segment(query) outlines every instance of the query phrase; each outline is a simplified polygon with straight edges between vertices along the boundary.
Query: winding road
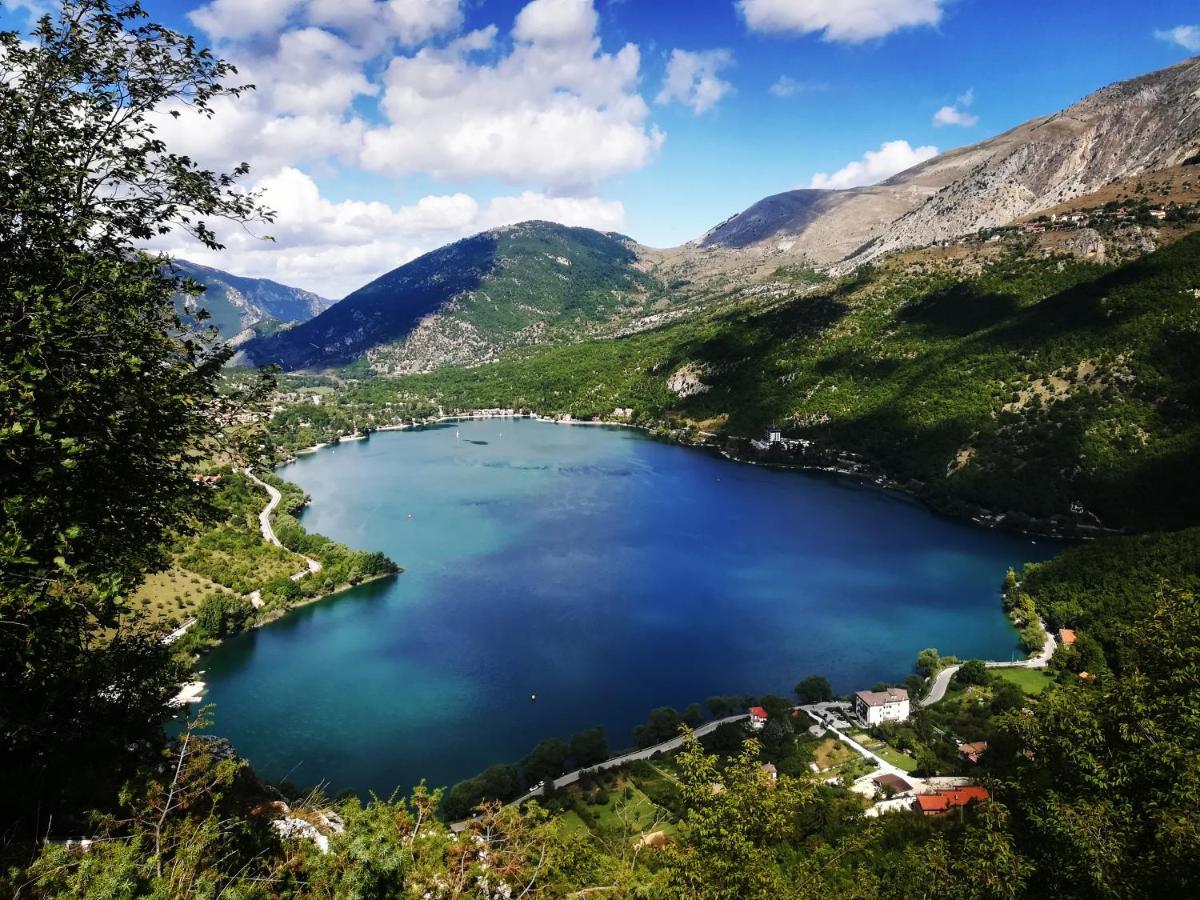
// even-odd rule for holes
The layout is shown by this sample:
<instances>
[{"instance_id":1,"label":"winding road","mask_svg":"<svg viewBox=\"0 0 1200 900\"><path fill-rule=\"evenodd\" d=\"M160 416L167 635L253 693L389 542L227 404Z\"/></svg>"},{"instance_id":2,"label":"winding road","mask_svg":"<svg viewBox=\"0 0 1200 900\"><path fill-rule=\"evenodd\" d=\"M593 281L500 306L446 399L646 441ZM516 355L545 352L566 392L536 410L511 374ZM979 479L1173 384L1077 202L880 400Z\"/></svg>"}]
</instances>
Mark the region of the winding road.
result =
<instances>
[{"instance_id":1,"label":"winding road","mask_svg":"<svg viewBox=\"0 0 1200 900\"><path fill-rule=\"evenodd\" d=\"M243 471L253 482L266 490L270 498L268 503L258 515L262 537L268 543L278 547L283 547L273 529L270 518L282 499L280 491L271 485L263 481L253 474L252 469L248 467ZM305 556L306 568L290 576L291 580L298 581L306 576L320 571L322 567L320 562L312 558ZM255 608L262 607L261 590L256 590L247 595Z\"/></svg>"},{"instance_id":2,"label":"winding road","mask_svg":"<svg viewBox=\"0 0 1200 900\"><path fill-rule=\"evenodd\" d=\"M1024 660L1006 661L985 661L984 665L989 668L1025 668L1038 669L1046 667L1056 648L1055 638L1046 627L1046 622L1040 621L1045 637L1043 646L1037 655ZM927 707L936 703L943 699L953 675L960 669L962 665L952 665L939 670L926 696L919 701L920 706Z\"/></svg>"}]
</instances>

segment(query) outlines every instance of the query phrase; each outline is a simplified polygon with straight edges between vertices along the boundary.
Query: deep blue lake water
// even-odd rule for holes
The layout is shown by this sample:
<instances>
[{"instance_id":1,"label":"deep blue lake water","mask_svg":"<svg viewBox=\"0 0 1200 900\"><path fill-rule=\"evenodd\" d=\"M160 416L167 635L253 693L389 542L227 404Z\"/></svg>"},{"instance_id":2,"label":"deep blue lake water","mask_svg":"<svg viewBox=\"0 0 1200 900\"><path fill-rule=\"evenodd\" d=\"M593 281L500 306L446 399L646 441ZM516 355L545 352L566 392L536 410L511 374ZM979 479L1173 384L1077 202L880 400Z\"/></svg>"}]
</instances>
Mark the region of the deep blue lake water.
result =
<instances>
[{"instance_id":1,"label":"deep blue lake water","mask_svg":"<svg viewBox=\"0 0 1200 900\"><path fill-rule=\"evenodd\" d=\"M357 548L382 550L406 568L405 573L293 612L276 623L228 642L200 661L216 711L215 727L268 777L385 794L424 779L435 785L451 783L498 762L516 761L540 739L603 724L613 749L629 745L631 729L656 705L682 706L714 694L786 693L803 676L823 672L840 692L903 678L924 646L962 657L1009 658L1017 649L1015 633L1001 612L998 590L1006 567L1054 555L1056 544L978 529L934 515L903 497L841 480L736 464L704 452L658 443L628 429L559 426L523 420L486 420L410 432L381 433L309 455L280 471L313 496L303 524Z\"/></svg>"}]
</instances>

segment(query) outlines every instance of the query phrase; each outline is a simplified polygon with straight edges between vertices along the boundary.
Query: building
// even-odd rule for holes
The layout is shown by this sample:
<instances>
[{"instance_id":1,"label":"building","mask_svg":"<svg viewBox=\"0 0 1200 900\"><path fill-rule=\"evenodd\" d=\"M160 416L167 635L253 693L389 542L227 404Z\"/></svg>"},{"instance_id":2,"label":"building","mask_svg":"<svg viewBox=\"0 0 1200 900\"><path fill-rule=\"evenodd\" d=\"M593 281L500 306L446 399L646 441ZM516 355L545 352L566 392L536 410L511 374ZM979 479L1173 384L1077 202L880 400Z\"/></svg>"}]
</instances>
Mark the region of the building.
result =
<instances>
[{"instance_id":1,"label":"building","mask_svg":"<svg viewBox=\"0 0 1200 900\"><path fill-rule=\"evenodd\" d=\"M916 797L914 803L914 810L928 816L944 814L954 809L964 807L973 802L983 802L990 798L989 792L981 786L967 786L967 787L943 789L929 794L921 794Z\"/></svg>"},{"instance_id":2,"label":"building","mask_svg":"<svg viewBox=\"0 0 1200 900\"><path fill-rule=\"evenodd\" d=\"M768 717L767 711L761 706L749 707L750 726L756 730L763 729Z\"/></svg>"},{"instance_id":3,"label":"building","mask_svg":"<svg viewBox=\"0 0 1200 900\"><path fill-rule=\"evenodd\" d=\"M1060 643L1065 646L1072 646L1076 641L1076 633L1073 629L1061 628L1058 633L1058 639Z\"/></svg>"},{"instance_id":4,"label":"building","mask_svg":"<svg viewBox=\"0 0 1200 900\"><path fill-rule=\"evenodd\" d=\"M902 794L912 790L911 784L899 776L891 773L884 773L872 779L874 783L883 791L891 790L893 794Z\"/></svg>"},{"instance_id":5,"label":"building","mask_svg":"<svg viewBox=\"0 0 1200 900\"><path fill-rule=\"evenodd\" d=\"M780 427L776 425L770 425L767 429L767 439L768 443L772 444L783 443L782 433Z\"/></svg>"},{"instance_id":6,"label":"building","mask_svg":"<svg viewBox=\"0 0 1200 900\"><path fill-rule=\"evenodd\" d=\"M889 688L884 691L860 691L855 694L854 704L855 714L868 727L878 725L886 721L906 721L910 714L910 701L906 690L902 688Z\"/></svg>"},{"instance_id":7,"label":"building","mask_svg":"<svg viewBox=\"0 0 1200 900\"><path fill-rule=\"evenodd\" d=\"M980 757L988 750L988 743L985 741L977 741L975 742L963 743L958 746L958 751L959 755L963 760L972 764L978 764Z\"/></svg>"}]
</instances>

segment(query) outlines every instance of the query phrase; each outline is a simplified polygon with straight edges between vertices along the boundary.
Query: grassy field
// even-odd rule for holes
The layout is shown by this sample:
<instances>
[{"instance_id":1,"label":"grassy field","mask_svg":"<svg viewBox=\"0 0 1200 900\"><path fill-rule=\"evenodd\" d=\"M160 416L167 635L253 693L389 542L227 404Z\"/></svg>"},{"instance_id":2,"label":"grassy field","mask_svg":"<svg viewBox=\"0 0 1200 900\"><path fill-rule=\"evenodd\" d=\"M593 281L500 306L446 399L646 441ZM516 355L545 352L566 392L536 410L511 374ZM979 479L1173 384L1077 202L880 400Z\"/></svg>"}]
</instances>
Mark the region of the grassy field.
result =
<instances>
[{"instance_id":1,"label":"grassy field","mask_svg":"<svg viewBox=\"0 0 1200 900\"><path fill-rule=\"evenodd\" d=\"M194 615L204 598L214 593L229 592L227 588L182 567L174 566L168 570L148 576L143 584L129 599L129 605L136 610L144 610L152 623L179 624Z\"/></svg>"},{"instance_id":2,"label":"grassy field","mask_svg":"<svg viewBox=\"0 0 1200 900\"><path fill-rule=\"evenodd\" d=\"M913 772L917 766L916 760L868 734L859 732L851 735L853 739L872 752L889 763L906 772Z\"/></svg>"},{"instance_id":3,"label":"grassy field","mask_svg":"<svg viewBox=\"0 0 1200 900\"><path fill-rule=\"evenodd\" d=\"M841 741L834 738L827 738L818 745L814 752L814 761L820 770L824 771L841 765L854 759L858 755Z\"/></svg>"},{"instance_id":4,"label":"grassy field","mask_svg":"<svg viewBox=\"0 0 1200 900\"><path fill-rule=\"evenodd\" d=\"M1037 669L1013 668L992 669L992 675L1015 684L1019 687L1028 695L1036 697L1054 683L1054 679L1043 670Z\"/></svg>"}]
</instances>

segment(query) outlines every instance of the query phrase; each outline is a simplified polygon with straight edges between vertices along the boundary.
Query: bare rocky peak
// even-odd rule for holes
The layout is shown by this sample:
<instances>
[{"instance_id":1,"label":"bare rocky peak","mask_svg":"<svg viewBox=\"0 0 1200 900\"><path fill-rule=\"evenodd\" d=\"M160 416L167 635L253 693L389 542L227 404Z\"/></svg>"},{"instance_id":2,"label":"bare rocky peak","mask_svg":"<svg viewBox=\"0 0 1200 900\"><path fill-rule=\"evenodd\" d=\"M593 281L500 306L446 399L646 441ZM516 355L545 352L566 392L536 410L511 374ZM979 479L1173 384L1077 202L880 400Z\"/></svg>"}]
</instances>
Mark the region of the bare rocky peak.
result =
<instances>
[{"instance_id":1,"label":"bare rocky peak","mask_svg":"<svg viewBox=\"0 0 1200 900\"><path fill-rule=\"evenodd\" d=\"M797 190L766 198L709 231L691 247L701 250L722 250L739 257L782 263L791 260L843 270L892 250L929 244L992 227L1100 188L1113 179L1176 164L1200 150L1200 57L1104 88L1059 113L1032 120L984 142L943 154L876 185L839 191Z\"/></svg>"}]
</instances>

